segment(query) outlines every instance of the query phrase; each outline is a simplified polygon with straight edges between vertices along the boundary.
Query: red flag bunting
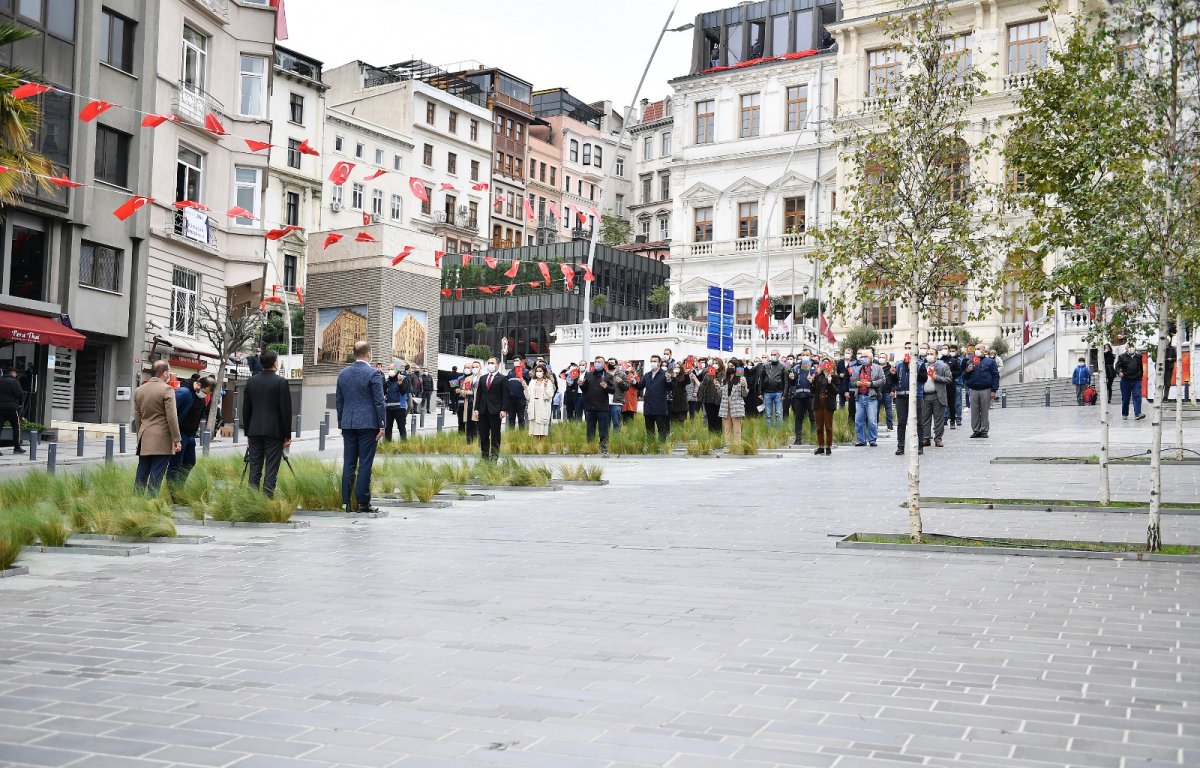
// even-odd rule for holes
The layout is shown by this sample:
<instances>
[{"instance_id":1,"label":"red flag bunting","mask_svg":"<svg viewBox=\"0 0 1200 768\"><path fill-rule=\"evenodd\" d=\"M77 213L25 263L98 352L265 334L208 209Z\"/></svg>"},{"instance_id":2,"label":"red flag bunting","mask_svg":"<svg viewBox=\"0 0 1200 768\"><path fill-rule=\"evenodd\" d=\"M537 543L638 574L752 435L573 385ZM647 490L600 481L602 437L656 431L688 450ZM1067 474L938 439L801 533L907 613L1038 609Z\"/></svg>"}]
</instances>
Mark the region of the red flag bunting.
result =
<instances>
[{"instance_id":1,"label":"red flag bunting","mask_svg":"<svg viewBox=\"0 0 1200 768\"><path fill-rule=\"evenodd\" d=\"M584 271L584 276L583 278L585 282L593 282L595 278L594 274L586 264L582 264L578 266Z\"/></svg>"},{"instance_id":2,"label":"red flag bunting","mask_svg":"<svg viewBox=\"0 0 1200 768\"><path fill-rule=\"evenodd\" d=\"M11 91L11 96L15 99L19 100L34 97L43 93L54 90L52 87L34 83L27 83L18 87Z\"/></svg>"},{"instance_id":3,"label":"red flag bunting","mask_svg":"<svg viewBox=\"0 0 1200 768\"><path fill-rule=\"evenodd\" d=\"M124 221L128 219L138 210L145 205L153 201L153 198L141 196L133 196L113 212L119 220Z\"/></svg>"},{"instance_id":4,"label":"red flag bunting","mask_svg":"<svg viewBox=\"0 0 1200 768\"><path fill-rule=\"evenodd\" d=\"M457 191L455 186L451 183L447 182L443 182L440 186L440 191Z\"/></svg>"},{"instance_id":5,"label":"red flag bunting","mask_svg":"<svg viewBox=\"0 0 1200 768\"><path fill-rule=\"evenodd\" d=\"M323 250L327 248L343 239L344 235L333 233L329 233L323 243Z\"/></svg>"},{"instance_id":6,"label":"red flag bunting","mask_svg":"<svg viewBox=\"0 0 1200 768\"><path fill-rule=\"evenodd\" d=\"M533 208L528 198L524 197L522 199L524 211L526 216L529 221L535 221L536 219Z\"/></svg>"},{"instance_id":7,"label":"red flag bunting","mask_svg":"<svg viewBox=\"0 0 1200 768\"><path fill-rule=\"evenodd\" d=\"M297 299L300 306L303 306L304 302L303 293L303 288L298 286L296 289Z\"/></svg>"},{"instance_id":8,"label":"red flag bunting","mask_svg":"<svg viewBox=\"0 0 1200 768\"><path fill-rule=\"evenodd\" d=\"M536 288L540 287L543 283L534 281L533 282L529 282L528 284L530 288Z\"/></svg>"},{"instance_id":9,"label":"red flag bunting","mask_svg":"<svg viewBox=\"0 0 1200 768\"><path fill-rule=\"evenodd\" d=\"M454 291L456 299L463 299L464 288L456 288Z\"/></svg>"},{"instance_id":10,"label":"red flag bunting","mask_svg":"<svg viewBox=\"0 0 1200 768\"><path fill-rule=\"evenodd\" d=\"M79 115L80 120L84 122L89 122L93 120L101 114L112 108L114 104L98 100L95 100L86 105Z\"/></svg>"},{"instance_id":11,"label":"red flag bunting","mask_svg":"<svg viewBox=\"0 0 1200 768\"><path fill-rule=\"evenodd\" d=\"M416 177L410 177L409 182L409 186L412 193L416 198L424 202L429 202L428 194L423 180Z\"/></svg>"},{"instance_id":12,"label":"red flag bunting","mask_svg":"<svg viewBox=\"0 0 1200 768\"><path fill-rule=\"evenodd\" d=\"M155 114L145 115L141 122L142 127L156 128L166 122L171 122L178 123L179 121L177 117L173 115Z\"/></svg>"},{"instance_id":13,"label":"red flag bunting","mask_svg":"<svg viewBox=\"0 0 1200 768\"><path fill-rule=\"evenodd\" d=\"M374 243L379 241L367 232L359 232L355 238L355 242L364 243Z\"/></svg>"},{"instance_id":14,"label":"red flag bunting","mask_svg":"<svg viewBox=\"0 0 1200 768\"><path fill-rule=\"evenodd\" d=\"M506 286L505 291L505 295L511 295L518 284L513 283Z\"/></svg>"},{"instance_id":15,"label":"red flag bunting","mask_svg":"<svg viewBox=\"0 0 1200 768\"><path fill-rule=\"evenodd\" d=\"M388 171L384 169L378 169L373 173L364 178L364 181L372 181L388 173Z\"/></svg>"},{"instance_id":16,"label":"red flag bunting","mask_svg":"<svg viewBox=\"0 0 1200 768\"><path fill-rule=\"evenodd\" d=\"M477 289L481 292L489 295L494 293L498 290L499 286L481 286Z\"/></svg>"},{"instance_id":17,"label":"red flag bunting","mask_svg":"<svg viewBox=\"0 0 1200 768\"><path fill-rule=\"evenodd\" d=\"M472 185L472 190L477 191L487 191L489 188L489 184L484 182L480 182Z\"/></svg>"},{"instance_id":18,"label":"red flag bunting","mask_svg":"<svg viewBox=\"0 0 1200 768\"><path fill-rule=\"evenodd\" d=\"M228 210L226 216L230 218L242 218L252 220L257 220L257 217L251 212L239 206L234 206Z\"/></svg>"},{"instance_id":19,"label":"red flag bunting","mask_svg":"<svg viewBox=\"0 0 1200 768\"><path fill-rule=\"evenodd\" d=\"M412 246L405 246L401 252L392 258L392 266L397 266L416 249Z\"/></svg>"},{"instance_id":20,"label":"red flag bunting","mask_svg":"<svg viewBox=\"0 0 1200 768\"><path fill-rule=\"evenodd\" d=\"M434 257L435 267L440 268L442 259L445 255L445 251L434 250Z\"/></svg>"},{"instance_id":21,"label":"red flag bunting","mask_svg":"<svg viewBox=\"0 0 1200 768\"><path fill-rule=\"evenodd\" d=\"M302 140L302 142L297 149L298 152L302 154L314 156L318 156L321 154L312 147L307 140Z\"/></svg>"},{"instance_id":22,"label":"red flag bunting","mask_svg":"<svg viewBox=\"0 0 1200 768\"><path fill-rule=\"evenodd\" d=\"M552 283L550 271L548 265L544 262L538 262L538 266L544 278L544 282L548 285Z\"/></svg>"},{"instance_id":23,"label":"red flag bunting","mask_svg":"<svg viewBox=\"0 0 1200 768\"><path fill-rule=\"evenodd\" d=\"M271 295L273 296L268 297L267 301L277 303L285 303L282 297L275 295Z\"/></svg>"},{"instance_id":24,"label":"red flag bunting","mask_svg":"<svg viewBox=\"0 0 1200 768\"><path fill-rule=\"evenodd\" d=\"M228 135L228 133L215 115L210 113L205 116L205 128L215 134L221 136Z\"/></svg>"},{"instance_id":25,"label":"red flag bunting","mask_svg":"<svg viewBox=\"0 0 1200 768\"><path fill-rule=\"evenodd\" d=\"M461 256L461 260L462 266L469 266L472 260L472 255L469 253L462 253Z\"/></svg>"},{"instance_id":26,"label":"red flag bunting","mask_svg":"<svg viewBox=\"0 0 1200 768\"><path fill-rule=\"evenodd\" d=\"M250 139L244 139L248 147L251 152L258 152L272 147L273 145L269 143L257 141Z\"/></svg>"},{"instance_id":27,"label":"red flag bunting","mask_svg":"<svg viewBox=\"0 0 1200 768\"><path fill-rule=\"evenodd\" d=\"M278 240L290 232L302 230L304 228L294 225L287 225L282 228L269 230L265 235L266 239L271 240Z\"/></svg>"},{"instance_id":28,"label":"red flag bunting","mask_svg":"<svg viewBox=\"0 0 1200 768\"><path fill-rule=\"evenodd\" d=\"M484 257L484 261L488 268L492 269L496 269L498 265L498 259L494 257Z\"/></svg>"},{"instance_id":29,"label":"red flag bunting","mask_svg":"<svg viewBox=\"0 0 1200 768\"><path fill-rule=\"evenodd\" d=\"M84 186L82 183L75 182L69 179L63 172L59 176L49 178L48 181L54 185L66 188L76 188Z\"/></svg>"},{"instance_id":30,"label":"red flag bunting","mask_svg":"<svg viewBox=\"0 0 1200 768\"><path fill-rule=\"evenodd\" d=\"M443 298L450 298L452 293L450 289L441 289L441 294Z\"/></svg>"},{"instance_id":31,"label":"red flag bunting","mask_svg":"<svg viewBox=\"0 0 1200 768\"><path fill-rule=\"evenodd\" d=\"M347 161L339 161L334 167L329 176L328 180L335 185L339 186L344 184L348 179L355 165Z\"/></svg>"},{"instance_id":32,"label":"red flag bunting","mask_svg":"<svg viewBox=\"0 0 1200 768\"><path fill-rule=\"evenodd\" d=\"M210 210L208 207L196 202L188 200L181 201L174 202L174 207L181 210L184 209L191 208L206 212Z\"/></svg>"},{"instance_id":33,"label":"red flag bunting","mask_svg":"<svg viewBox=\"0 0 1200 768\"><path fill-rule=\"evenodd\" d=\"M520 260L513 260L510 267L504 274L507 278L515 278L517 275L520 263Z\"/></svg>"},{"instance_id":34,"label":"red flag bunting","mask_svg":"<svg viewBox=\"0 0 1200 768\"><path fill-rule=\"evenodd\" d=\"M566 263L560 263L559 266L564 278L566 290L572 290L574 287L574 279L575 277L573 265Z\"/></svg>"}]
</instances>

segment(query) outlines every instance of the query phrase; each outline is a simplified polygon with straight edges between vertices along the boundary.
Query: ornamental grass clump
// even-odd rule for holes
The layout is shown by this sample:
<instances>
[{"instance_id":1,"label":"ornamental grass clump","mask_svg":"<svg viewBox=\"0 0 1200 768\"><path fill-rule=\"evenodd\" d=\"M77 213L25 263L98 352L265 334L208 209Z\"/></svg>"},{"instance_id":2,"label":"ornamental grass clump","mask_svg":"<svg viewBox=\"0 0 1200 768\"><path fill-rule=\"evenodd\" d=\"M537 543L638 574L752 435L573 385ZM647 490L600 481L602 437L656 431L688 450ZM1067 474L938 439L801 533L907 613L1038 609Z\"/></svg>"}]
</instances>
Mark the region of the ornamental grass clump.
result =
<instances>
[{"instance_id":1,"label":"ornamental grass clump","mask_svg":"<svg viewBox=\"0 0 1200 768\"><path fill-rule=\"evenodd\" d=\"M131 507L116 512L112 515L108 529L104 532L111 535L131 538L138 541L156 538L173 538L177 536L177 530L170 513L170 506L163 499L140 499Z\"/></svg>"},{"instance_id":2,"label":"ornamental grass clump","mask_svg":"<svg viewBox=\"0 0 1200 768\"><path fill-rule=\"evenodd\" d=\"M10 569L19 558L26 543L27 533L6 516L0 520L0 571Z\"/></svg>"},{"instance_id":3,"label":"ornamental grass clump","mask_svg":"<svg viewBox=\"0 0 1200 768\"><path fill-rule=\"evenodd\" d=\"M582 463L575 465L570 465L564 464L559 467L559 473L562 480L571 481L597 482L602 480L604 471L602 467L594 465L589 465Z\"/></svg>"},{"instance_id":4,"label":"ornamental grass clump","mask_svg":"<svg viewBox=\"0 0 1200 768\"><path fill-rule=\"evenodd\" d=\"M302 508L309 511L328 510L340 510L344 507L341 502L341 472L336 464L313 459L298 459L291 462L294 473L281 474L277 490L278 494L290 499Z\"/></svg>"}]
</instances>

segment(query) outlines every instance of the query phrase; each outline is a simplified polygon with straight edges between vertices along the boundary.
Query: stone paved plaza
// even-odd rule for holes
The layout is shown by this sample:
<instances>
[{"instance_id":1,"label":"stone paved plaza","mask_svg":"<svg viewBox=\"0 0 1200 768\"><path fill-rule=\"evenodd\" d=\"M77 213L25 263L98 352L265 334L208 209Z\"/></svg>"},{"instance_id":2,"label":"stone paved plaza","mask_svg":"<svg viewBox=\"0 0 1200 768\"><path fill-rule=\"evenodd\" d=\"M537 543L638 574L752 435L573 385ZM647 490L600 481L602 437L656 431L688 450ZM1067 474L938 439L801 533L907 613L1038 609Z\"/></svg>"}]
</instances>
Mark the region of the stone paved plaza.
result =
<instances>
[{"instance_id":1,"label":"stone paved plaza","mask_svg":"<svg viewBox=\"0 0 1200 768\"><path fill-rule=\"evenodd\" d=\"M834 538L855 531L905 531L903 464L886 432L879 448L840 448L831 457L611 459L605 464L610 485L549 492L499 492L496 499L369 520L315 518L302 530L214 529L215 545L153 545L151 554L128 558L27 554L31 575L0 580L0 764L7 766L234 766L252 768L515 766L521 768L851 766L1200 766L1200 566L1175 563L837 550ZM990 440L969 440L967 430L948 432L948 448L926 450L924 492L929 495L1095 498L1096 466L990 465L992 456L1095 454L1094 408L997 410ZM1142 540L1143 514L925 510L928 532ZM1167 501L1200 501L1200 465L1164 469ZM1149 467L1114 468L1118 499L1146 498ZM1149 423L1116 421L1116 456L1148 446ZM1200 543L1200 516L1165 516L1164 540ZM1200 444L1200 421L1189 419L1189 445Z\"/></svg>"}]
</instances>

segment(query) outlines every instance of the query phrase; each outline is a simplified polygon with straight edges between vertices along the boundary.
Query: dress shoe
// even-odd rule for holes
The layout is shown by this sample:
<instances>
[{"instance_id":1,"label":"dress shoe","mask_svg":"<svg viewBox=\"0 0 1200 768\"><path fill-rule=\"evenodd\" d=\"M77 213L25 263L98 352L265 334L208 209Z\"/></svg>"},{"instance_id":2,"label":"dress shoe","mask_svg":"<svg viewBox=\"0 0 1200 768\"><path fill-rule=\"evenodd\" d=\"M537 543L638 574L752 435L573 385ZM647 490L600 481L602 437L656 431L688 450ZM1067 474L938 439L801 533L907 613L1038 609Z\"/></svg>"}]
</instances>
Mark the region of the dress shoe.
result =
<instances>
[{"instance_id":1,"label":"dress shoe","mask_svg":"<svg viewBox=\"0 0 1200 768\"><path fill-rule=\"evenodd\" d=\"M817 455L821 455L824 453L825 449L823 447L819 447L814 450L814 454Z\"/></svg>"},{"instance_id":2,"label":"dress shoe","mask_svg":"<svg viewBox=\"0 0 1200 768\"><path fill-rule=\"evenodd\" d=\"M944 447L943 440L940 439L936 439L934 445L937 447Z\"/></svg>"},{"instance_id":3,"label":"dress shoe","mask_svg":"<svg viewBox=\"0 0 1200 768\"><path fill-rule=\"evenodd\" d=\"M871 447L877 447L877 443L875 442L870 442L869 445Z\"/></svg>"},{"instance_id":4,"label":"dress shoe","mask_svg":"<svg viewBox=\"0 0 1200 768\"><path fill-rule=\"evenodd\" d=\"M855 445L855 447L862 447L866 446L866 443L862 442L857 442L853 445Z\"/></svg>"},{"instance_id":5,"label":"dress shoe","mask_svg":"<svg viewBox=\"0 0 1200 768\"><path fill-rule=\"evenodd\" d=\"M899 448L895 451L895 455L904 455L905 451L903 447Z\"/></svg>"},{"instance_id":6,"label":"dress shoe","mask_svg":"<svg viewBox=\"0 0 1200 768\"><path fill-rule=\"evenodd\" d=\"M983 439L987 439L989 436L987 432L982 432L979 434L979 438Z\"/></svg>"},{"instance_id":7,"label":"dress shoe","mask_svg":"<svg viewBox=\"0 0 1200 768\"><path fill-rule=\"evenodd\" d=\"M920 442L920 446L923 447L927 447L931 445L931 441L928 439L922 439Z\"/></svg>"},{"instance_id":8,"label":"dress shoe","mask_svg":"<svg viewBox=\"0 0 1200 768\"><path fill-rule=\"evenodd\" d=\"M979 438L981 433L977 432L973 432L970 436L971 439Z\"/></svg>"},{"instance_id":9,"label":"dress shoe","mask_svg":"<svg viewBox=\"0 0 1200 768\"><path fill-rule=\"evenodd\" d=\"M24 454L27 452L25 449L19 448L14 448L12 452L15 455L20 454Z\"/></svg>"}]
</instances>

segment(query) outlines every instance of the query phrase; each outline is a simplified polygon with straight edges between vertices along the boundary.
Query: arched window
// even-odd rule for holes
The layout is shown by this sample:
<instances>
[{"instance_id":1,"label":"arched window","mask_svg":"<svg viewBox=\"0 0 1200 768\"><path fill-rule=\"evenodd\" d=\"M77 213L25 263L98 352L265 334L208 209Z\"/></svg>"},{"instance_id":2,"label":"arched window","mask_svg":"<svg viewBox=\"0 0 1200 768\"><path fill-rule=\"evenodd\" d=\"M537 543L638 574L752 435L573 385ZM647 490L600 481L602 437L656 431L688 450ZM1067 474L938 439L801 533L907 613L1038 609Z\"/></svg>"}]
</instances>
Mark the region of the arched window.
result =
<instances>
[{"instance_id":1,"label":"arched window","mask_svg":"<svg viewBox=\"0 0 1200 768\"><path fill-rule=\"evenodd\" d=\"M592 145L584 143L583 148L583 154L582 161L583 165L591 165Z\"/></svg>"}]
</instances>

